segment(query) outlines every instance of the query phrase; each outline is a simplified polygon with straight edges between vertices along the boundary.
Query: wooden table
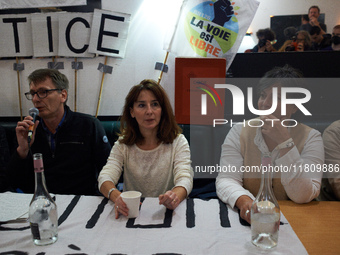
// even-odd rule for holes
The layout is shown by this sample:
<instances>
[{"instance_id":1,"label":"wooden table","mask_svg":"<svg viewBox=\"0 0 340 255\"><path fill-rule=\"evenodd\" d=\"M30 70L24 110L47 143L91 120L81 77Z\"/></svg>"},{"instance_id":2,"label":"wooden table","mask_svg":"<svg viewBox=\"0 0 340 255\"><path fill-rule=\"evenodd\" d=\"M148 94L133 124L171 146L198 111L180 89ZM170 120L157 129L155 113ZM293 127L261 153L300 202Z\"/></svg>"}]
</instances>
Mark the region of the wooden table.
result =
<instances>
[{"instance_id":1,"label":"wooden table","mask_svg":"<svg viewBox=\"0 0 340 255\"><path fill-rule=\"evenodd\" d=\"M309 254L340 254L340 202L336 202L322 201L323 202L314 201L307 204L297 204L291 201L279 201L279 203L281 210L291 225L293 229L305 247Z\"/></svg>"}]
</instances>

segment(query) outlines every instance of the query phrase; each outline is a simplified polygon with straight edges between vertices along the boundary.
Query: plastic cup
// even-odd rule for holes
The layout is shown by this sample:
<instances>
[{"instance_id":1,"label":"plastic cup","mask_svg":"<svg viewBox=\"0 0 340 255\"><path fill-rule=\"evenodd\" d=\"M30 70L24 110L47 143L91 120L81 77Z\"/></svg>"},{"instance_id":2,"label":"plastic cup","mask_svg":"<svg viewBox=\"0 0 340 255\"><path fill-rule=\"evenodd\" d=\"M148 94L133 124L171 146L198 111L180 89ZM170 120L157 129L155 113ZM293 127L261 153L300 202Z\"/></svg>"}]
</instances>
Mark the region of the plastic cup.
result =
<instances>
[{"instance_id":1,"label":"plastic cup","mask_svg":"<svg viewBox=\"0 0 340 255\"><path fill-rule=\"evenodd\" d=\"M127 206L129 210L127 218L134 218L138 217L139 214L140 200L142 193L138 191L126 191L121 193L121 197Z\"/></svg>"}]
</instances>

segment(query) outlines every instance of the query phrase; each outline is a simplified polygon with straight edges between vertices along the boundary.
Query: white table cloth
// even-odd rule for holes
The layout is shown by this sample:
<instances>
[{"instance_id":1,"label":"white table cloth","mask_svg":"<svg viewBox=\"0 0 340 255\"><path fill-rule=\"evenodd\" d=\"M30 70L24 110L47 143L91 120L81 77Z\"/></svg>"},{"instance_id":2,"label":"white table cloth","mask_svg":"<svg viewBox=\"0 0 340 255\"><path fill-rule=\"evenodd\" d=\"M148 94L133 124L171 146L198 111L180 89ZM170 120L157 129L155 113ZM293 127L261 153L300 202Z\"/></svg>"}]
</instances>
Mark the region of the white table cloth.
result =
<instances>
[{"instance_id":1,"label":"white table cloth","mask_svg":"<svg viewBox=\"0 0 340 255\"><path fill-rule=\"evenodd\" d=\"M167 210L164 206L158 205L158 198L145 198L140 209L140 215L135 219L128 219L123 216L116 220L114 212L113 203L102 197L90 196L56 195L56 202L58 207L59 223L58 231L59 237L56 243L46 246L35 246L32 240L31 231L27 222L21 223L0 223L0 254L126 254L195 254L258 254L264 252L250 243L251 233L250 227L241 225L237 211L232 209L217 199L206 200L196 199L189 199L181 203L175 211ZM269 252L263 253L278 254L307 254L306 250L283 215L281 213L281 221L284 225L280 225L278 246ZM5 196L0 196L0 213L6 209L1 207L5 202Z\"/></svg>"}]
</instances>

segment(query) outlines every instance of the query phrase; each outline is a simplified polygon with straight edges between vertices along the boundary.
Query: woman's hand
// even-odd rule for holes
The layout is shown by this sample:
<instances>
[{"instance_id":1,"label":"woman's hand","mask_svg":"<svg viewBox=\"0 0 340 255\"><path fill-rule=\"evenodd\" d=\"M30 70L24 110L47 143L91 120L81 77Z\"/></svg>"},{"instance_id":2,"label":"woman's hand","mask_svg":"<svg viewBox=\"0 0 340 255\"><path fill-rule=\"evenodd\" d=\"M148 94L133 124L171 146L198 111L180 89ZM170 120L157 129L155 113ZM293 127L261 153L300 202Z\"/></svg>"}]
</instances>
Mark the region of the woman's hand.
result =
<instances>
[{"instance_id":1,"label":"woman's hand","mask_svg":"<svg viewBox=\"0 0 340 255\"><path fill-rule=\"evenodd\" d=\"M173 210L179 205L181 201L177 194L174 191L170 190L163 194L159 195L159 203L160 205L164 205L167 208Z\"/></svg>"},{"instance_id":2,"label":"woman's hand","mask_svg":"<svg viewBox=\"0 0 340 255\"><path fill-rule=\"evenodd\" d=\"M115 209L115 218L118 219L119 215L119 214L123 214L124 216L128 216L128 212L129 210L127 206L122 199L121 196L118 196L115 201L114 207Z\"/></svg>"},{"instance_id":3,"label":"woman's hand","mask_svg":"<svg viewBox=\"0 0 340 255\"><path fill-rule=\"evenodd\" d=\"M253 201L249 196L243 195L237 199L235 206L240 209L240 217L245 220L250 224L251 224L251 220L250 215L251 208Z\"/></svg>"},{"instance_id":4,"label":"woman's hand","mask_svg":"<svg viewBox=\"0 0 340 255\"><path fill-rule=\"evenodd\" d=\"M276 145L277 145L287 140L291 137L288 131L288 128L283 126L281 123L282 119L277 118L273 115L268 115L264 116L261 116L261 120L263 120L263 125L261 129L262 134L266 136L276 143Z\"/></svg>"}]
</instances>

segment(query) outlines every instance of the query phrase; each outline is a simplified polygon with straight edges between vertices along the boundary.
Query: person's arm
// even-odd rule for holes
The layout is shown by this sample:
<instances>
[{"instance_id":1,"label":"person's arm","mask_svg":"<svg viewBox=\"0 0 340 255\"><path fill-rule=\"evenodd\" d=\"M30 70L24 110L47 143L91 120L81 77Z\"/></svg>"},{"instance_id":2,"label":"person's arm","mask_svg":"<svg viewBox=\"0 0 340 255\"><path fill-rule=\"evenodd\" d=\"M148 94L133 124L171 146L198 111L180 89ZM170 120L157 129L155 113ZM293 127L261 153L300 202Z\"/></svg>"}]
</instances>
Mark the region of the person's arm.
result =
<instances>
[{"instance_id":1,"label":"person's arm","mask_svg":"<svg viewBox=\"0 0 340 255\"><path fill-rule=\"evenodd\" d=\"M235 205L238 209L239 207L240 213L241 218L245 220L250 224L251 224L251 219L250 214L251 208L253 201L250 197L246 195L241 195L237 200L235 204Z\"/></svg>"},{"instance_id":2,"label":"person's arm","mask_svg":"<svg viewBox=\"0 0 340 255\"><path fill-rule=\"evenodd\" d=\"M322 26L321 27L321 23L319 23L318 19L314 17L311 17L309 21L310 25L313 26L317 26L319 27L321 31L320 32L321 35L326 34L326 25Z\"/></svg>"},{"instance_id":3,"label":"person's arm","mask_svg":"<svg viewBox=\"0 0 340 255\"><path fill-rule=\"evenodd\" d=\"M34 131L32 136L31 145L34 143L35 131L39 123L39 119L34 124L33 122L33 118L30 116L26 116L23 121L19 121L17 124L16 130L16 134L18 145L17 150L16 150L18 154L21 159L25 159L27 156L29 151L28 140L28 131L30 126L34 125Z\"/></svg>"},{"instance_id":4,"label":"person's arm","mask_svg":"<svg viewBox=\"0 0 340 255\"><path fill-rule=\"evenodd\" d=\"M160 205L164 205L167 208L172 210L176 209L179 204L187 197L187 192L185 188L180 186L177 186L163 194L159 195L159 203Z\"/></svg>"},{"instance_id":5,"label":"person's arm","mask_svg":"<svg viewBox=\"0 0 340 255\"><path fill-rule=\"evenodd\" d=\"M179 135L175 142L174 147L174 167L173 171L174 175L174 183L175 185L173 189L166 192L167 193L159 195L159 203L162 204L168 208L173 210L188 196L192 189L193 185L193 171L191 165L190 149L187 141L183 135Z\"/></svg>"},{"instance_id":6,"label":"person's arm","mask_svg":"<svg viewBox=\"0 0 340 255\"><path fill-rule=\"evenodd\" d=\"M115 185L117 184L122 173L123 169L122 169L124 161L124 145L119 143L119 139L118 142L117 140L112 148L112 149L108 158L107 157L107 162L100 172L98 179L98 187L100 191L102 191L102 187L101 186L107 181L112 182L114 186ZM103 196L107 196L107 194L102 192Z\"/></svg>"},{"instance_id":7,"label":"person's arm","mask_svg":"<svg viewBox=\"0 0 340 255\"><path fill-rule=\"evenodd\" d=\"M241 154L240 143L240 136L242 125L235 125L229 132L222 146L220 165L221 168L225 167L227 168L232 167L237 171L233 172L233 171L220 172L216 180L216 191L219 198L224 202L230 205L232 208L237 207L240 211L240 217L250 223L250 211L252 203L255 198L250 192L243 187L243 174L240 170L241 166L243 166L243 158Z\"/></svg>"},{"instance_id":8,"label":"person's arm","mask_svg":"<svg viewBox=\"0 0 340 255\"><path fill-rule=\"evenodd\" d=\"M127 206L123 201L120 195L121 195L121 193L116 187L113 182L109 181L105 181L100 187L100 192L106 197L110 200L114 202L115 214L115 218L118 219L119 215L119 214L123 214L124 216L128 216L128 210Z\"/></svg>"},{"instance_id":9,"label":"person's arm","mask_svg":"<svg viewBox=\"0 0 340 255\"><path fill-rule=\"evenodd\" d=\"M320 133L314 129L310 131L300 156L300 154L296 146L292 147L287 153L275 160L275 164L278 165L287 166L287 168L292 170L289 172L281 172L281 182L289 198L296 203L308 203L319 195L321 184L322 172L312 172L311 169L315 169L317 167L322 167L324 160L324 148L322 139Z\"/></svg>"},{"instance_id":10,"label":"person's arm","mask_svg":"<svg viewBox=\"0 0 340 255\"><path fill-rule=\"evenodd\" d=\"M281 175L281 182L289 198L297 203L306 203L317 197L320 191L322 172L311 172L310 169L322 166L324 162L324 151L323 144L320 133L313 129L310 132L302 150L301 155L295 145L287 148L279 149L278 156L275 161L275 165L280 166L284 166L292 171L282 172ZM286 141L291 138L287 128L282 125L279 121L264 121L264 124L261 128L262 135L278 145ZM261 119L276 119L276 117L272 115L261 116ZM277 146L274 150L278 150Z\"/></svg>"},{"instance_id":11,"label":"person's arm","mask_svg":"<svg viewBox=\"0 0 340 255\"><path fill-rule=\"evenodd\" d=\"M242 125L235 125L229 132L222 146L220 165L221 168L229 169L233 169L236 171L228 171L220 172L216 180L216 191L219 198L225 203L229 204L232 208L236 206L240 209L245 208L245 204L243 207L242 199L238 201L241 196L245 196L252 200L256 198L247 190L243 188L243 174L240 170L241 166L243 166L243 158L241 154L240 143L240 136Z\"/></svg>"},{"instance_id":12,"label":"person's arm","mask_svg":"<svg viewBox=\"0 0 340 255\"><path fill-rule=\"evenodd\" d=\"M326 173L324 178L327 178L334 194L337 199L340 200L340 172L336 172L335 170L340 168L340 121L336 121L329 126L323 133L323 137L325 152L325 162L327 166L328 173ZM332 172L330 171L332 168Z\"/></svg>"},{"instance_id":13,"label":"person's arm","mask_svg":"<svg viewBox=\"0 0 340 255\"><path fill-rule=\"evenodd\" d=\"M98 186L101 193L106 197L115 203L115 213L116 219L118 218L120 213L126 216L128 215L128 209L126 205L120 196L121 192L117 189L116 184L117 184L122 173L122 169L124 160L124 145L120 144L117 140L112 148L110 155L107 160L106 164L101 171L98 178ZM113 189L110 193L108 192Z\"/></svg>"}]
</instances>

